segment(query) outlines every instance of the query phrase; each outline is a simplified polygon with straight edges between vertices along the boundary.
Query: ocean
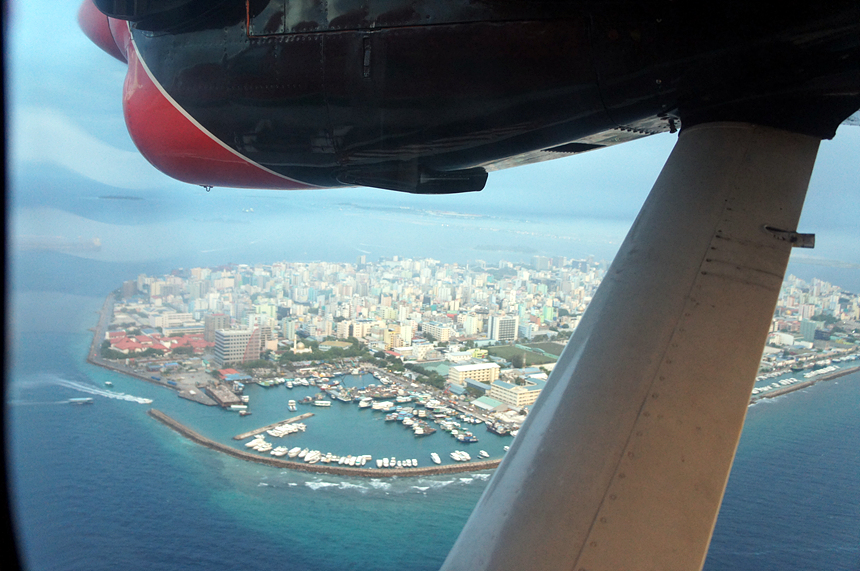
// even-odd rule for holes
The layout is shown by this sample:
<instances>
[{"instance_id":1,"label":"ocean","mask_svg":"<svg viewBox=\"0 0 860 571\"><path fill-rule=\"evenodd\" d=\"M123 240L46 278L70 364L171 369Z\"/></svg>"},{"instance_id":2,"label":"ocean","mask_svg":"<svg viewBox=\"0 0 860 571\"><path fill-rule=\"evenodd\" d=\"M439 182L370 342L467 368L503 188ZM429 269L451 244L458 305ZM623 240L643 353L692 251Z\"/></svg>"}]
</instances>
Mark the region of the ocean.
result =
<instances>
[{"instance_id":1,"label":"ocean","mask_svg":"<svg viewBox=\"0 0 860 571\"><path fill-rule=\"evenodd\" d=\"M7 381L9 471L20 546L29 570L155 569L167 571L193 569L438 569L491 476L490 472L414 478L370 479L306 474L244 462L191 443L145 414L150 406L218 435L234 435L240 419L177 398L172 392L85 363L85 357L104 297L125 279L197 265L305 260L354 261L356 256L431 256L446 262L466 263L476 259L526 261L534 254L610 258L627 228L619 221L585 221L578 226L550 218L474 212L470 217L394 204L369 207L315 202L311 193L299 196L290 206L269 194L240 193L242 209L225 200L206 214L179 218L144 200L105 200L79 193L47 209L19 203L13 226L18 234L39 234L45 227L69 236L100 237L104 248L96 252L11 251L9 335L11 361ZM709 570L860 569L860 373L751 406L705 567ZM336 452L363 453L363 441L355 436L357 410L339 420L335 404L318 432ZM388 441L380 427L366 453L408 456L409 445L397 433ZM66 399L93 395L93 406L70 406ZM116 397L119 393L154 399L152 406ZM261 402L274 392L252 386L251 398ZM263 412L242 419L249 428L263 424ZM197 213L198 192L182 198Z\"/></svg>"}]
</instances>

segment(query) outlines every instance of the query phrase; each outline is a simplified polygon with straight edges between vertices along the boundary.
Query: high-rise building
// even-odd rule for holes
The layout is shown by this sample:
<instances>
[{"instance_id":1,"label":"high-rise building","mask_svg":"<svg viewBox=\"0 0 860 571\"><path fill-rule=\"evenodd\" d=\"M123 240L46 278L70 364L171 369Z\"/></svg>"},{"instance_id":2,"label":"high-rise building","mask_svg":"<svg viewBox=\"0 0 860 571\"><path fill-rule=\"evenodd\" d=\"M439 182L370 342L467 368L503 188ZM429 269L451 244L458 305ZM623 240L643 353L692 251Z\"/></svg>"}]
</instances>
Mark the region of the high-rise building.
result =
<instances>
[{"instance_id":1,"label":"high-rise building","mask_svg":"<svg viewBox=\"0 0 860 571\"><path fill-rule=\"evenodd\" d=\"M239 363L244 362L249 343L252 339L253 330L228 330L220 329L215 331L214 360L217 366L222 367L229 363ZM259 357L259 352L258 350L255 358ZM256 342L259 344L259 335Z\"/></svg>"},{"instance_id":2,"label":"high-rise building","mask_svg":"<svg viewBox=\"0 0 860 571\"><path fill-rule=\"evenodd\" d=\"M122 297L126 299L133 297L138 291L137 286L137 280L124 281L122 287Z\"/></svg>"},{"instance_id":3,"label":"high-rise building","mask_svg":"<svg viewBox=\"0 0 860 571\"><path fill-rule=\"evenodd\" d=\"M204 338L206 341L213 342L215 341L215 331L228 328L230 325L230 317L222 313L215 314L209 314L204 317Z\"/></svg>"},{"instance_id":4,"label":"high-rise building","mask_svg":"<svg viewBox=\"0 0 860 571\"><path fill-rule=\"evenodd\" d=\"M550 269L551 260L547 257L543 256L532 256L532 265L536 271L541 271Z\"/></svg>"},{"instance_id":5,"label":"high-rise building","mask_svg":"<svg viewBox=\"0 0 860 571\"><path fill-rule=\"evenodd\" d=\"M285 318L281 320L281 333L285 340L292 341L296 338L296 323L293 319Z\"/></svg>"},{"instance_id":6,"label":"high-rise building","mask_svg":"<svg viewBox=\"0 0 860 571\"><path fill-rule=\"evenodd\" d=\"M488 330L488 335L490 339L496 340L502 342L513 342L517 337L519 320L518 316L504 316L492 315L489 317Z\"/></svg>"}]
</instances>

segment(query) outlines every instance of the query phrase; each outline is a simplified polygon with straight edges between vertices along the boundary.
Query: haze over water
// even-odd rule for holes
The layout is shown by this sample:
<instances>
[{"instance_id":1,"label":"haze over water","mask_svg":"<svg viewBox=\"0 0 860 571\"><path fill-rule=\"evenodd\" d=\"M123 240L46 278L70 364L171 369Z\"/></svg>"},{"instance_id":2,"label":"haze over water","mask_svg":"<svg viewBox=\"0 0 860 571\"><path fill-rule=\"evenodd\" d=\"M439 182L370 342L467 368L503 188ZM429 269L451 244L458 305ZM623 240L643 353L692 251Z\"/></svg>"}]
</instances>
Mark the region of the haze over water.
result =
<instances>
[{"instance_id":1,"label":"haze over water","mask_svg":"<svg viewBox=\"0 0 860 571\"><path fill-rule=\"evenodd\" d=\"M32 569L396 569L438 569L490 477L489 473L373 480L303 474L243 462L193 444L146 416L149 406L177 415L188 425L212 426L214 411L176 398L171 392L84 363L103 296L138 273L164 273L176 267L297 260L355 261L356 255L428 257L461 264L473 259L527 261L535 254L610 257L626 230L624 222L592 220L582 223L501 211L467 217L396 206L317 203L313 193L282 196L238 191L238 198L192 191L186 197L133 200L101 199L83 194L61 197L37 221L28 208L16 210L15 228L51 221L53 229L69 223L81 236L102 238L102 251L67 253L44 251L12 252L12 372L10 376L11 463L18 522L26 559ZM752 406L705 569L858 569L860 538L860 374ZM77 386L103 390L106 379L115 383L110 392L154 399L150 406L82 391ZM95 396L95 406L75 407L58 403L78 396Z\"/></svg>"}]
</instances>

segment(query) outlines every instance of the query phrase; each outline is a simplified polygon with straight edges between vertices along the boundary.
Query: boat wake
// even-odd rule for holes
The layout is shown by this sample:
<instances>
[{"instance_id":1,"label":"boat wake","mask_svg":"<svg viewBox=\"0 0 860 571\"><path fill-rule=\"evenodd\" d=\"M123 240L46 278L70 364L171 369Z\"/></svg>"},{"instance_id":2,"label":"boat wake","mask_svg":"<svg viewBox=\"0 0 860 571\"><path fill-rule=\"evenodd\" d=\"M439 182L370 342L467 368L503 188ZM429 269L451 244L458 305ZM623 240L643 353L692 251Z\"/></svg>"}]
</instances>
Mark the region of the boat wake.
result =
<instances>
[{"instance_id":1,"label":"boat wake","mask_svg":"<svg viewBox=\"0 0 860 571\"><path fill-rule=\"evenodd\" d=\"M57 379L56 384L77 390L86 393L113 399L139 403L142 404L149 404L153 402L151 399L120 393L98 388L93 386L78 382L64 379Z\"/></svg>"}]
</instances>

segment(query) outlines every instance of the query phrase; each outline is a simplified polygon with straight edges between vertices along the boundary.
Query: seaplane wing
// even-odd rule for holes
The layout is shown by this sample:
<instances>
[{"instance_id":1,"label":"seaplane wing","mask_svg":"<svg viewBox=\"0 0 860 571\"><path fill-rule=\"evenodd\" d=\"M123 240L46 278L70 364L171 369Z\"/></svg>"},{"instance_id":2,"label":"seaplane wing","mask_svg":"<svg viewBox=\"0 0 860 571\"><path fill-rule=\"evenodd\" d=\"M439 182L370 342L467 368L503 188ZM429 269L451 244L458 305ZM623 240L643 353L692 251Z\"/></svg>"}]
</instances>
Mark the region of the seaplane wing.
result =
<instances>
[{"instance_id":1,"label":"seaplane wing","mask_svg":"<svg viewBox=\"0 0 860 571\"><path fill-rule=\"evenodd\" d=\"M675 149L538 402L445 563L445 569L696 569L702 565L732 462L758 364L791 246L812 246L812 238L796 229L818 143L860 108L860 5L855 1L783 3L778 10L759 2L555 1L315 0L149 0L85 0L78 18L87 34L110 54L128 63L123 99L127 127L139 150L155 167L180 180L199 185L294 189L364 185L422 194L480 191L493 170L601 148L656 133L681 131Z\"/></svg>"}]
</instances>

